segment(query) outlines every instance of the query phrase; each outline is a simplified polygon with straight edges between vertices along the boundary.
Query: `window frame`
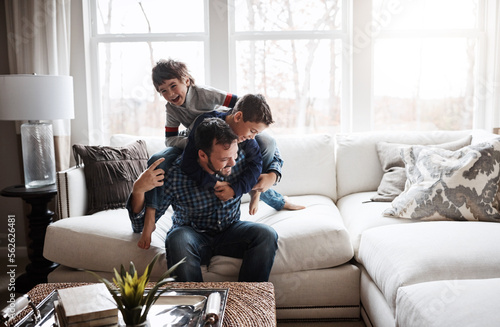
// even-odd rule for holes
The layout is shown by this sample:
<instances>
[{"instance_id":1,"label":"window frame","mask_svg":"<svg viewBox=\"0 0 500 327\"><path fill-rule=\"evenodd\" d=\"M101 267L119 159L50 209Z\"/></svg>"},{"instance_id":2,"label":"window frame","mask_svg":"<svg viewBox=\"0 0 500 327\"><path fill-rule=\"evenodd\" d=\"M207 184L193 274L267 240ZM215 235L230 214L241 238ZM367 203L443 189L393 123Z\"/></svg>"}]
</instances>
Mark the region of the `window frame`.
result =
<instances>
[{"instance_id":1,"label":"window frame","mask_svg":"<svg viewBox=\"0 0 500 327\"><path fill-rule=\"evenodd\" d=\"M213 27L210 19L209 0L203 0L204 6L204 32L170 33L133 33L125 34L121 33L111 34L98 34L97 20L92 18L96 16L97 10L97 5L96 0L89 0L90 20L90 35L89 39L90 45L90 58L91 70L90 79L92 85L99 86L99 44L104 43L150 42L193 42L191 41L203 42L204 52L210 55L210 49L215 48L210 45L211 40L210 35ZM99 87L92 87L92 113L90 116L90 128L95 133L89 133L89 144L108 144L111 136L107 131L104 125L103 109L101 103L102 94ZM204 58L205 75L208 82L210 80L210 68L212 63L209 58L213 57L209 55ZM218 2L212 0L212 4Z\"/></svg>"}]
</instances>

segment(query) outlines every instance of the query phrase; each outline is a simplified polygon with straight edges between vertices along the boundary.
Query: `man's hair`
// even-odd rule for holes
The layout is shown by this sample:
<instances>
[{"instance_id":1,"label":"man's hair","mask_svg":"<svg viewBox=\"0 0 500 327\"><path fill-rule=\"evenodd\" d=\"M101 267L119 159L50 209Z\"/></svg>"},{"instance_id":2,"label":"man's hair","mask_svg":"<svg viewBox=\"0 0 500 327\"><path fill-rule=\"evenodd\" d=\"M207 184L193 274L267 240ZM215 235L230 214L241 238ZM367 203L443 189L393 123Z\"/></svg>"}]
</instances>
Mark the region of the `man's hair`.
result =
<instances>
[{"instance_id":1,"label":"man's hair","mask_svg":"<svg viewBox=\"0 0 500 327\"><path fill-rule=\"evenodd\" d=\"M243 116L243 121L247 122L248 121L256 123L263 123L268 126L274 123L272 116L271 110L263 95L259 94L246 94L238 100L233 110L233 113L242 112Z\"/></svg>"},{"instance_id":2,"label":"man's hair","mask_svg":"<svg viewBox=\"0 0 500 327\"><path fill-rule=\"evenodd\" d=\"M159 93L159 86L163 84L165 80L176 79L180 80L184 77L188 77L190 81L191 85L195 85L195 80L190 74L188 70L186 65L182 62L171 59L166 60L161 58L157 63L152 70L152 80L155 88Z\"/></svg>"},{"instance_id":3,"label":"man's hair","mask_svg":"<svg viewBox=\"0 0 500 327\"><path fill-rule=\"evenodd\" d=\"M215 139L215 144L221 144L225 146L229 147L238 137L233 131L227 123L223 120L219 118L211 117L213 118L205 118L198 126L195 131L195 145L197 150L202 150L206 155L210 156Z\"/></svg>"}]
</instances>

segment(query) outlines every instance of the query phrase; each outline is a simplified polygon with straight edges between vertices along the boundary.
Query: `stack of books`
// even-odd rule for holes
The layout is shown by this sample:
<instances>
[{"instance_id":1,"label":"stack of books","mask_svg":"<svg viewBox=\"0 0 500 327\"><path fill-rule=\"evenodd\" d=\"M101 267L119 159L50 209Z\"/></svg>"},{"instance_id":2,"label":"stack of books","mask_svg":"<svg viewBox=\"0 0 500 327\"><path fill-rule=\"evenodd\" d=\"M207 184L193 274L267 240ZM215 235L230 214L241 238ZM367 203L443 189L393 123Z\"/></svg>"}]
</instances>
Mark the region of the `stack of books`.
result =
<instances>
[{"instance_id":1,"label":"stack of books","mask_svg":"<svg viewBox=\"0 0 500 327\"><path fill-rule=\"evenodd\" d=\"M58 300L54 302L56 321L60 327L72 326L70 327L97 326L116 326L118 322L118 311L116 303L103 283L58 290Z\"/></svg>"}]
</instances>

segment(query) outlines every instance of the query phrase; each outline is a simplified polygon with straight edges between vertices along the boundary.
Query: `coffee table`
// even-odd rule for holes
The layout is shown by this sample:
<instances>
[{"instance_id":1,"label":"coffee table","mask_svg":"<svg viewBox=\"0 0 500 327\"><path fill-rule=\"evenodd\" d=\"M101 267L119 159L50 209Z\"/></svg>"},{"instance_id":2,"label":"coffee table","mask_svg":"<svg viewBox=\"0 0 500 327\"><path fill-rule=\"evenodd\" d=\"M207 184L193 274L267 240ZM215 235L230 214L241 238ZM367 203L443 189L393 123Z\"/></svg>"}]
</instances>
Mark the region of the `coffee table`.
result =
<instances>
[{"instance_id":1,"label":"coffee table","mask_svg":"<svg viewBox=\"0 0 500 327\"><path fill-rule=\"evenodd\" d=\"M218 282L188 283L173 282L168 284L167 287L178 288L227 288L229 291L225 310L223 324L224 327L234 327L238 326L245 327L276 327L276 314L274 290L273 284L268 282L260 283ZM85 285L90 283L47 283L43 284L39 284L27 293L36 306L54 290ZM28 307L9 324L13 326L32 310Z\"/></svg>"}]
</instances>

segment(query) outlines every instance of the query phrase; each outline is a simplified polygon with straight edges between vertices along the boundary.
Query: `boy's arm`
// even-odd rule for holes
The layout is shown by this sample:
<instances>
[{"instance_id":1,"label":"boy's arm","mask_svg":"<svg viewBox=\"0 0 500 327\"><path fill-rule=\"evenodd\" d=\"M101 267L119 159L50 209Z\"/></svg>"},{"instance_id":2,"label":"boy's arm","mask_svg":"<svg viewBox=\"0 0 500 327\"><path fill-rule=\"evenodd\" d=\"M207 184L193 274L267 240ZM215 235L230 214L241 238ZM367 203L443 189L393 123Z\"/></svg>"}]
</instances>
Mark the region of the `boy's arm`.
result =
<instances>
[{"instance_id":1,"label":"boy's arm","mask_svg":"<svg viewBox=\"0 0 500 327\"><path fill-rule=\"evenodd\" d=\"M235 196L240 196L251 191L253 187L257 182L262 170L262 157L261 153L260 148L257 143L254 139L250 139L240 143L240 146L243 151L245 155L245 168L242 172L238 177L237 180L232 182L230 186L232 187L235 193Z\"/></svg>"},{"instance_id":2,"label":"boy's arm","mask_svg":"<svg viewBox=\"0 0 500 327\"><path fill-rule=\"evenodd\" d=\"M187 143L187 138L184 134L180 133L179 132L179 125L176 126L178 127L173 127L165 126L165 145L168 147L176 147L181 148L181 149L185 147Z\"/></svg>"},{"instance_id":3,"label":"boy's arm","mask_svg":"<svg viewBox=\"0 0 500 327\"><path fill-rule=\"evenodd\" d=\"M266 171L265 171L260 175L257 184L251 189L259 192L265 192L274 185L276 185L281 179L281 170L283 163L280 153L277 147L275 147L275 151L273 155L273 160L270 164Z\"/></svg>"},{"instance_id":4,"label":"boy's arm","mask_svg":"<svg viewBox=\"0 0 500 327\"><path fill-rule=\"evenodd\" d=\"M165 135L165 145L168 147L176 146L174 147L184 148L187 142L186 136L179 132L179 127L181 124L180 120L176 116L172 108L169 107L169 103L166 106L166 112Z\"/></svg>"},{"instance_id":5,"label":"boy's arm","mask_svg":"<svg viewBox=\"0 0 500 327\"><path fill-rule=\"evenodd\" d=\"M271 172L276 174L276 183L277 183L281 180L282 172L281 174L283 164L283 160L281 156L280 152L277 146L276 145L273 160L270 164L265 173L271 173Z\"/></svg>"}]
</instances>

